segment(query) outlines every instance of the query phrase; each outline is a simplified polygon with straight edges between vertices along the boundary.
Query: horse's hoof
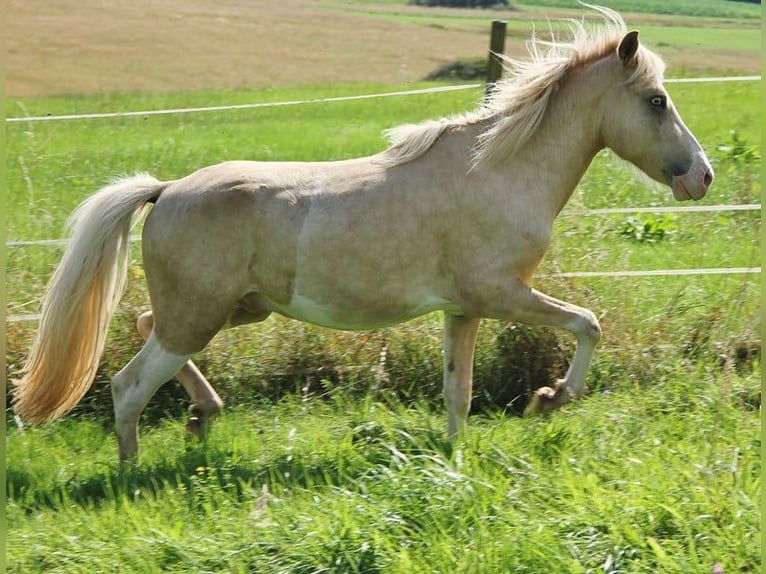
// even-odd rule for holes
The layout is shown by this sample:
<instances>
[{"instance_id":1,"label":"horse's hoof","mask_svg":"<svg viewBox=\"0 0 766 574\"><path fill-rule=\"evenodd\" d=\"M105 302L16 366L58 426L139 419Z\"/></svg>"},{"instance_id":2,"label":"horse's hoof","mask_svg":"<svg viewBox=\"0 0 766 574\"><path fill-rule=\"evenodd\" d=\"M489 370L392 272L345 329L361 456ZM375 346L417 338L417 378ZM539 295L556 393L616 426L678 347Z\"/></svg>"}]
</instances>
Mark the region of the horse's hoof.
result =
<instances>
[{"instance_id":1,"label":"horse's hoof","mask_svg":"<svg viewBox=\"0 0 766 574\"><path fill-rule=\"evenodd\" d=\"M541 414L558 408L570 401L570 395L564 381L558 381L553 387L547 386L541 387L536 390L530 403L525 410L525 415Z\"/></svg>"},{"instance_id":2,"label":"horse's hoof","mask_svg":"<svg viewBox=\"0 0 766 574\"><path fill-rule=\"evenodd\" d=\"M191 416L185 426L187 434L200 438L204 435L204 423L199 417Z\"/></svg>"}]
</instances>

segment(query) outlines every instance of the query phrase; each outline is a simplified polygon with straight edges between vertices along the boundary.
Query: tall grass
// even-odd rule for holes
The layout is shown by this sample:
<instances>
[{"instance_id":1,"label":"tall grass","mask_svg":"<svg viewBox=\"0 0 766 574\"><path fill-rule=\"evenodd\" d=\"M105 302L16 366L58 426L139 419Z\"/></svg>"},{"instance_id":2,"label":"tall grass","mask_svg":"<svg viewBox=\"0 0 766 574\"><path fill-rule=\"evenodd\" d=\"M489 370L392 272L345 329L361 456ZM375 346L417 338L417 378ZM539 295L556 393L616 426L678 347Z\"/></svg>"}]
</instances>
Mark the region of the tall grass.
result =
<instances>
[{"instance_id":1,"label":"tall grass","mask_svg":"<svg viewBox=\"0 0 766 574\"><path fill-rule=\"evenodd\" d=\"M339 392L330 401L287 399L278 404L231 411L216 424L215 432L204 445L181 441L179 424L163 424L144 435L142 466L121 471L114 460L112 436L88 420L66 421L44 428L12 432L8 439L8 552L8 572L597 572L670 573L709 572L717 562L728 572L759 571L759 417L738 400L738 388L759 377L756 371L725 377L710 370L669 367L662 384L593 397L549 418L509 419L498 415L475 419L467 436L453 448L443 441L443 417L423 405L404 409L399 402L350 401Z\"/></svg>"}]
</instances>

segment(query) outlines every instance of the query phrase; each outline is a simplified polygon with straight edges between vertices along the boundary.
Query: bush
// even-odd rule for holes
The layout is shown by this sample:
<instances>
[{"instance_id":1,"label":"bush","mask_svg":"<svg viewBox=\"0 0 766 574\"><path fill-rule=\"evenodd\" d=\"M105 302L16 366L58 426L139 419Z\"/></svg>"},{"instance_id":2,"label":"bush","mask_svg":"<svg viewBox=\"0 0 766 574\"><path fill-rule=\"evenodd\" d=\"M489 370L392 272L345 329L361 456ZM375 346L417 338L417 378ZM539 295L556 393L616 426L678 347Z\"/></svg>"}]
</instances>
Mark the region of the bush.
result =
<instances>
[{"instance_id":1,"label":"bush","mask_svg":"<svg viewBox=\"0 0 766 574\"><path fill-rule=\"evenodd\" d=\"M441 66L434 71L427 75L424 79L428 81L453 80L485 80L488 72L488 58L477 58L475 59L462 59L447 63Z\"/></svg>"},{"instance_id":2,"label":"bush","mask_svg":"<svg viewBox=\"0 0 766 574\"><path fill-rule=\"evenodd\" d=\"M557 332L554 328L534 327L518 324L504 324L496 335L494 345L485 351L478 349L474 380L474 399L471 407L474 412L488 410L505 409L518 414L522 413L530 401L535 390L542 386L550 385L557 379L563 377L568 367L568 361L572 351L559 341Z\"/></svg>"},{"instance_id":3,"label":"bush","mask_svg":"<svg viewBox=\"0 0 766 574\"><path fill-rule=\"evenodd\" d=\"M228 406L275 402L290 394L319 400L352 399L373 396L375 400L432 404L437 409L442 409L442 325L436 316L428 316L392 328L363 333L337 331L279 318L222 332L194 360ZM574 350L574 337L563 331L552 328L484 320L479 332L474 365L473 413L498 410L521 414L537 388L548 385L565 374ZM719 313L702 317L683 338L675 357L721 368L748 372L760 359L759 336L750 331L725 339L720 337ZM106 352L92 387L70 416L90 416L111 427L113 419L109 381L143 344L129 314L114 319ZM624 353L597 357L588 375L591 390L607 386L617 373L634 381L657 379L657 364L669 360L650 354L640 357L628 348ZM184 417L190 400L177 380L161 386L143 413L141 425L154 424L163 419ZM17 333L21 324L9 325L9 351L7 355L7 374L9 381L17 377L30 338ZM742 401L747 405L758 404L760 399L748 390ZM646 354L654 348L642 347ZM6 399L10 402L11 384Z\"/></svg>"},{"instance_id":4,"label":"bush","mask_svg":"<svg viewBox=\"0 0 766 574\"><path fill-rule=\"evenodd\" d=\"M218 391L226 405L255 404L261 401L273 402L292 394L321 399L341 395L356 398L372 395L378 398L407 402L425 400L442 409L442 328L440 322L425 318L392 328L365 333L354 333L325 329L302 323L280 319L264 324L221 332L205 352L194 357L194 361ZM521 413L535 388L549 384L565 372L570 350L560 344L557 330L484 320L480 330L475 359L473 412L502 409ZM109 380L143 344L130 317L118 317L110 330L111 342L91 388L70 416L89 415L110 426L114 417ZM141 424L154 424L165 418L184 417L190 401L180 384L174 380L162 386L143 412ZM12 379L22 359L21 353L12 352L10 374Z\"/></svg>"}]
</instances>

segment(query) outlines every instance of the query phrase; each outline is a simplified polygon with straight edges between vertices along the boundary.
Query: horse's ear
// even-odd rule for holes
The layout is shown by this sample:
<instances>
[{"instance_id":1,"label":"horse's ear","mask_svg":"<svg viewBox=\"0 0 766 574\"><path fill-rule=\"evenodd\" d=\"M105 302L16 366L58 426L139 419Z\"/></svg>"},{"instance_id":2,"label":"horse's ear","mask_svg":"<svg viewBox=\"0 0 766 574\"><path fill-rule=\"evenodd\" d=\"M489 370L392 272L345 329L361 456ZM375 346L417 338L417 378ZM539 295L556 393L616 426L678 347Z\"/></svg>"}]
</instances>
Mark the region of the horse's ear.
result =
<instances>
[{"instance_id":1,"label":"horse's ear","mask_svg":"<svg viewBox=\"0 0 766 574\"><path fill-rule=\"evenodd\" d=\"M628 65L634 57L638 49L639 43L638 38L639 32L634 30L627 33L622 40L618 48L618 54L622 62L626 65Z\"/></svg>"}]
</instances>

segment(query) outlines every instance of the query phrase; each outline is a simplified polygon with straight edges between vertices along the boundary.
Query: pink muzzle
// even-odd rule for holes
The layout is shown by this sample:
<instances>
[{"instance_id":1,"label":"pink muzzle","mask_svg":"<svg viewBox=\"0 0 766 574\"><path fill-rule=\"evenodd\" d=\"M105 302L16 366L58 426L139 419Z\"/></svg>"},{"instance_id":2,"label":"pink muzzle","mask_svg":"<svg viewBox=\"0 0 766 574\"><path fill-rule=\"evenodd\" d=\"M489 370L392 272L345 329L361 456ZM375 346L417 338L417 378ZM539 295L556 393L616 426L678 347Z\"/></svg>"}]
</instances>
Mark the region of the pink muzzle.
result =
<instances>
[{"instance_id":1,"label":"pink muzzle","mask_svg":"<svg viewBox=\"0 0 766 574\"><path fill-rule=\"evenodd\" d=\"M696 160L685 174L678 176L673 176L672 181L672 191L676 200L683 201L691 199L698 200L704 197L712 183L714 179L714 172L706 157L703 155Z\"/></svg>"}]
</instances>

